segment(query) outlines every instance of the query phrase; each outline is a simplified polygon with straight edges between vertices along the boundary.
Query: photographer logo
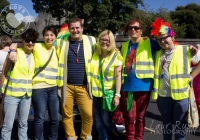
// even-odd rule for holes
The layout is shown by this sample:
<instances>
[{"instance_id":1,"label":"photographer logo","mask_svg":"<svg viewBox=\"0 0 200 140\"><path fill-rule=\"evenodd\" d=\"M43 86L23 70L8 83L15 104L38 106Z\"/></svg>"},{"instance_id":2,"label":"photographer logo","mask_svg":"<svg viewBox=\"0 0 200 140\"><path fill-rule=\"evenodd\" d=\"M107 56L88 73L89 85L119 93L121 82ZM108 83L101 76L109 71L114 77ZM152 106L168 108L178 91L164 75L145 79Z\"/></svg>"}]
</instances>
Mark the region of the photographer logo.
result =
<instances>
[{"instance_id":1,"label":"photographer logo","mask_svg":"<svg viewBox=\"0 0 200 140\"><path fill-rule=\"evenodd\" d=\"M30 23L30 17L29 13L26 8L21 5L17 4L10 4L3 9L0 14L0 25L3 31L8 34L11 35L19 35L26 31L27 28L28 30Z\"/></svg>"}]
</instances>

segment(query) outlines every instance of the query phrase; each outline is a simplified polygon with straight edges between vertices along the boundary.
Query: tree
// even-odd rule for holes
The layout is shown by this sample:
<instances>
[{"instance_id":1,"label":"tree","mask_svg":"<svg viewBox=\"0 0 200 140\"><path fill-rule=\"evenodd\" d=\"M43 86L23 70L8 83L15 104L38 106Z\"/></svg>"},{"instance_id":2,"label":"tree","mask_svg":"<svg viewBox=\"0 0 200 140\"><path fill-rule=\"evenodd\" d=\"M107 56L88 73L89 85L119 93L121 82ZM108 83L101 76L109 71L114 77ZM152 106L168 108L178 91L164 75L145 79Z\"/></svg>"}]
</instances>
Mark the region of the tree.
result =
<instances>
[{"instance_id":1,"label":"tree","mask_svg":"<svg viewBox=\"0 0 200 140\"><path fill-rule=\"evenodd\" d=\"M161 7L156 11L151 10L151 8L149 11L148 6L145 5L143 9L141 10L136 9L133 13L132 17L137 19L141 21L144 27L143 34L143 36L150 36L151 26L150 26L154 20L158 17L160 17L165 21L169 22L173 29L176 33L176 37L180 38L184 36L185 34L185 26L178 26L175 24L175 20L172 20L170 16L170 14L168 10L168 9Z\"/></svg>"},{"instance_id":2,"label":"tree","mask_svg":"<svg viewBox=\"0 0 200 140\"><path fill-rule=\"evenodd\" d=\"M185 6L178 6L175 10L170 13L171 18L174 20L176 25L179 26L184 26L185 28L185 35L182 37L187 38L200 38L200 14L199 16L200 10L200 5L199 5L192 3L193 4L189 4L184 7Z\"/></svg>"},{"instance_id":3,"label":"tree","mask_svg":"<svg viewBox=\"0 0 200 140\"><path fill-rule=\"evenodd\" d=\"M5 19L6 15L6 14L2 12L3 9L10 4L7 0L1 0L0 3L0 19ZM1 28L0 26L0 35L6 34ZM0 22L1 24L1 20Z\"/></svg>"},{"instance_id":4,"label":"tree","mask_svg":"<svg viewBox=\"0 0 200 140\"><path fill-rule=\"evenodd\" d=\"M33 4L33 7L37 13L42 12L44 12L52 14L53 18L54 16L58 21L62 20L60 19L66 16L66 12L67 6L64 2L64 0L32 0Z\"/></svg>"},{"instance_id":5,"label":"tree","mask_svg":"<svg viewBox=\"0 0 200 140\"><path fill-rule=\"evenodd\" d=\"M77 18L78 17L84 19L84 33L87 34L91 34L95 36L96 36L103 30L108 29L112 31L114 33L118 32L129 19L130 19L135 8L138 8L138 4L144 5L142 0L81 0L77 1L76 5L76 9L74 9L75 5L74 4L74 0L66 0L62 2L64 0L32 0L36 12L43 11L50 13L55 17L68 17L68 19L74 17L74 11L76 11ZM55 11L60 10L60 13Z\"/></svg>"}]
</instances>

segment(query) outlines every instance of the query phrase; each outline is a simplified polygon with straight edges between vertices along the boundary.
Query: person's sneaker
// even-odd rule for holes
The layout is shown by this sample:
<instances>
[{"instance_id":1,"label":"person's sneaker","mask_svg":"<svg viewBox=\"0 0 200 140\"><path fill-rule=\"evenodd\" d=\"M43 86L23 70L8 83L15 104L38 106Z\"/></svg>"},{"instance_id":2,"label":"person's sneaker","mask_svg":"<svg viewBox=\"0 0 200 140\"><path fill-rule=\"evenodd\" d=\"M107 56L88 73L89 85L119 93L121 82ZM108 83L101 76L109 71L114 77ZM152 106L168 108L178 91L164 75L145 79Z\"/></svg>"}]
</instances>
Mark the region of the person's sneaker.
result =
<instances>
[{"instance_id":1,"label":"person's sneaker","mask_svg":"<svg viewBox=\"0 0 200 140\"><path fill-rule=\"evenodd\" d=\"M67 140L78 140L74 137L68 137Z\"/></svg>"},{"instance_id":2,"label":"person's sneaker","mask_svg":"<svg viewBox=\"0 0 200 140\"><path fill-rule=\"evenodd\" d=\"M118 133L126 133L125 126L123 125L116 125L116 130L117 128Z\"/></svg>"},{"instance_id":3,"label":"person's sneaker","mask_svg":"<svg viewBox=\"0 0 200 140\"><path fill-rule=\"evenodd\" d=\"M92 136L90 135L86 137L86 140L92 140Z\"/></svg>"}]
</instances>

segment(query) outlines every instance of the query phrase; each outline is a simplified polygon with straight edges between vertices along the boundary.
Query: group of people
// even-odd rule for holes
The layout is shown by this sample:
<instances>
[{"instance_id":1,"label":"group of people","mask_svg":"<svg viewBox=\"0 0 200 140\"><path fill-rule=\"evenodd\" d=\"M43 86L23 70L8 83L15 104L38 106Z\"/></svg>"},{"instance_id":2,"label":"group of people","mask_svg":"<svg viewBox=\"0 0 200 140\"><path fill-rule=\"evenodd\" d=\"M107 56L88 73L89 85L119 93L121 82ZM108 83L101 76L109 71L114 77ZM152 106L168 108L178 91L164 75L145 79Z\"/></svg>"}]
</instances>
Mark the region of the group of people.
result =
<instances>
[{"instance_id":1,"label":"group of people","mask_svg":"<svg viewBox=\"0 0 200 140\"><path fill-rule=\"evenodd\" d=\"M113 105L118 106L120 102L125 122L126 136L126 140L142 140L145 123L145 113L149 103L151 94L153 99L157 100L157 105L162 117L162 121L165 127L163 128L163 136L164 140L172 140L172 133L164 133L165 132L172 129L172 125L178 122L182 125L186 124L185 118L188 108L188 95L187 91L189 82L192 78L190 75L190 62L197 64L200 59L200 54L194 46L187 47L178 45L174 40L175 34L168 22L164 22L161 18L157 18L152 24L151 36L156 38L142 37L144 27L140 21L135 19L130 20L124 27L124 33L128 34L129 40L123 43L120 50L117 49L113 33L109 30L105 30L100 33L96 41L95 37L83 34L83 25L81 19L77 18L72 18L68 24L70 35L61 37L56 40L57 32L53 26L44 27L43 33L44 43L36 43L39 34L33 29L26 30L21 36L22 44L13 44L9 47L10 53L10 61L15 62L13 69L9 69L7 73L2 73L2 78L5 79L1 89L4 91L7 84L7 89L4 108L5 112L5 117L1 133L1 140L9 140L11 137L12 128L17 108L19 113L18 122L18 136L20 140L27 140L27 123L31 101L34 109L34 132L35 140L43 140L43 126L46 108L48 107L50 122L49 139L54 140L58 139L58 133L60 114L60 108L66 140L77 140L78 137L75 132L73 121L73 106L75 100L79 108L82 121L80 138L84 140L92 140L92 131L93 121L99 135L99 140L108 140L109 135L116 129L111 117L112 112L102 109L104 94L106 90L114 90ZM185 131L185 127L179 127L176 126L175 140L184 140L186 133L182 134L178 133L180 131Z\"/></svg>"}]
</instances>

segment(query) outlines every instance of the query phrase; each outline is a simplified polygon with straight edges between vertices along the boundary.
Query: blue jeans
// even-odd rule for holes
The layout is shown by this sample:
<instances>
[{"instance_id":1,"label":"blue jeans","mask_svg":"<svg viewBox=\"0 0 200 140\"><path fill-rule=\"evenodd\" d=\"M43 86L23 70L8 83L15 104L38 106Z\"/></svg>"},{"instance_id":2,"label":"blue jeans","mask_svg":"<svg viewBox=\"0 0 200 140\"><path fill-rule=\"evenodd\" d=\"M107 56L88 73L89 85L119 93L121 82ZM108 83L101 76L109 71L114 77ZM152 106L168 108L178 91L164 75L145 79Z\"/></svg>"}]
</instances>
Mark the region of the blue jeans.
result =
<instances>
[{"instance_id":1,"label":"blue jeans","mask_svg":"<svg viewBox=\"0 0 200 140\"><path fill-rule=\"evenodd\" d=\"M181 100L174 100L170 97L158 97L157 101L157 105L162 117L163 127L163 134L164 140L172 140L172 134L175 134L175 140L185 140L187 124L186 120L186 116L188 109L188 98ZM171 126L174 125L174 128Z\"/></svg>"},{"instance_id":2,"label":"blue jeans","mask_svg":"<svg viewBox=\"0 0 200 140\"><path fill-rule=\"evenodd\" d=\"M6 96L5 99L4 108L5 114L5 118L3 124L3 126L1 132L1 140L10 140L11 138L11 134L16 113L16 112L18 108L18 134L19 140L26 140L28 139L27 134L28 125L27 121L28 119L30 106L31 102L31 98L26 96L18 97Z\"/></svg>"},{"instance_id":3,"label":"blue jeans","mask_svg":"<svg viewBox=\"0 0 200 140\"><path fill-rule=\"evenodd\" d=\"M43 126L45 115L46 108L48 107L48 112L50 120L50 123L49 140L57 140L58 135L59 123L60 114L59 111L59 103L60 105L59 98L57 92L57 86L54 87L38 89L33 89L32 102L33 107L34 111L34 128L35 140L44 140L43 133Z\"/></svg>"},{"instance_id":4,"label":"blue jeans","mask_svg":"<svg viewBox=\"0 0 200 140\"><path fill-rule=\"evenodd\" d=\"M107 111L102 108L102 97L94 97L93 95L93 109L94 123L99 135L99 139L102 140L108 140L108 134L115 129L114 124L112 121L111 114L111 112Z\"/></svg>"}]
</instances>

